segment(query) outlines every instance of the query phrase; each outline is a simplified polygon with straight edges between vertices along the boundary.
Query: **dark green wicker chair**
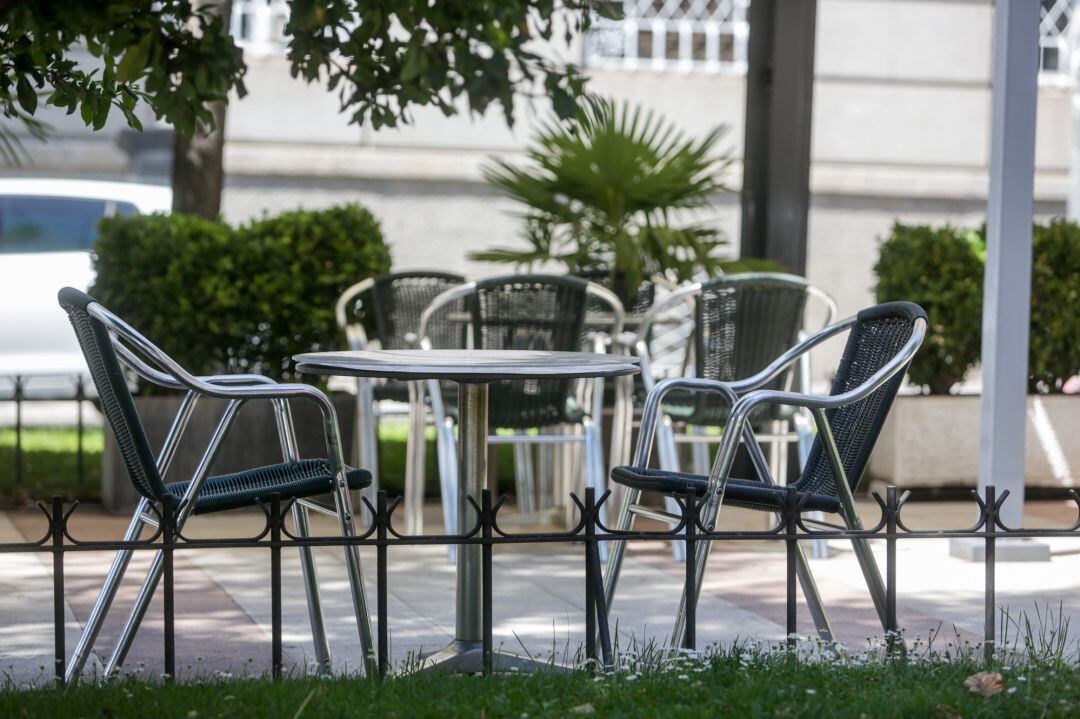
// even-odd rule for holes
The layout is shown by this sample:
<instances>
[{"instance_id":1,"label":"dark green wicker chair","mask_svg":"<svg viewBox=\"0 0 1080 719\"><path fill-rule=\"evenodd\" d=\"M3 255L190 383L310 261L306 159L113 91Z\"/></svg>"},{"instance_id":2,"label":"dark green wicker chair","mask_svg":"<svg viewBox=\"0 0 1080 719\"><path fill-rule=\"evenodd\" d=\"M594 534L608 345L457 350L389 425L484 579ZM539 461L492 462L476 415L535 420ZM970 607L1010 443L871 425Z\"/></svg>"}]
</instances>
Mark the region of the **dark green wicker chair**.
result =
<instances>
[{"instance_id":1,"label":"dark green wicker chair","mask_svg":"<svg viewBox=\"0 0 1080 719\"><path fill-rule=\"evenodd\" d=\"M364 280L346 290L338 300L336 308L337 322L345 332L350 350L376 349L400 349L418 346L417 333L421 314L435 298L447 290L465 283L465 278L459 275L433 271L410 271L382 275ZM405 532L423 533L423 515L425 447L425 429L428 422L428 413L422 400L422 385L391 380L385 381L357 378L356 464L372 468L373 482L367 493L373 497L378 488L378 420L388 414L381 403L387 401L410 404L410 430L408 434L404 502ZM464 348L465 324L446 321L432 323L430 331L441 347ZM452 404L454 397L451 384L444 395ZM443 487L444 507L448 496Z\"/></svg>"},{"instance_id":2,"label":"dark green wicker chair","mask_svg":"<svg viewBox=\"0 0 1080 719\"><path fill-rule=\"evenodd\" d=\"M343 536L354 534L349 490L365 488L372 481L369 472L344 466L335 410L327 395L308 385L279 383L257 375L193 376L135 330L83 292L66 287L59 292L59 303L68 315L89 368L107 422L115 437L126 471L141 497L124 538L126 542L138 539L145 526L158 524L152 509L168 497L173 500L178 531L190 515L224 511L268 502L273 494L298 501L292 507L298 536L308 536L309 510L337 516ZM243 403L253 400L270 400L274 403L284 462L226 475L208 476L220 445ZM170 389L187 390L182 405L159 454L155 457L141 423L123 369L124 365L147 381ZM199 398L210 397L228 400L225 410L193 475L178 482L167 482L169 464ZM67 668L67 679L77 678L89 656L134 551L122 550L116 555ZM300 459L288 401L301 399L315 402L322 411L327 442L327 458ZM108 677L123 663L162 574L162 554L158 552L104 672ZM320 605L314 556L310 548L301 548L301 555L316 657L320 667L329 668L330 656ZM372 655L372 637L357 548L346 547L346 560L358 630L365 658ZM328 507L309 498L332 493L336 505Z\"/></svg>"},{"instance_id":3,"label":"dark green wicker chair","mask_svg":"<svg viewBox=\"0 0 1080 719\"><path fill-rule=\"evenodd\" d=\"M586 327L586 315L591 303L601 302L612 322L602 335L621 332L623 313L621 304L612 292L579 278L547 275L513 275L468 283L440 295L423 314L420 333L426 348L443 349L434 331L449 306L463 309L449 318L467 326L472 348L497 350L604 351L603 338ZM489 396L489 424L492 429L518 430L513 436L494 435L488 439L492 444L513 443L517 448L539 443L585 443L585 484L602 492L605 484L599 419L603 394L603 379L584 382L576 380L515 380L492 384ZM439 383L428 382L445 473L456 478L456 449L452 415L446 411ZM537 505L533 500L555 496L555 487L531 485L531 474L519 473L518 505L527 512ZM581 428L582 434L550 434L553 428ZM539 435L526 433L533 428L544 429ZM547 482L552 475L542 472L540 479Z\"/></svg>"},{"instance_id":4,"label":"dark green wicker chair","mask_svg":"<svg viewBox=\"0 0 1080 719\"><path fill-rule=\"evenodd\" d=\"M730 383L751 376L770 364L776 357L797 344L804 329L808 299L817 297L824 309L823 327L832 321L836 304L823 292L812 287L803 277L776 273L749 273L722 277L681 288L658 301L642 321L635 346L642 363L642 375L646 390L651 390L658 379L649 351L649 339L657 318L688 305L692 324L686 345L684 365L680 375ZM660 467L676 473L681 469L676 443L691 443L693 471L700 474L708 472L708 444L720 442L718 430L726 424L730 407L708 392L680 391L668 395L663 406L664 416L657 430ZM808 413L798 413L792 407L768 406L760 408L751 421L770 447L770 463L776 476L786 478L790 442L797 441L804 455L813 439ZM771 381L769 389L787 389L796 384L796 371L801 372L803 384L809 381L809 358L804 356L799 365ZM682 542L673 543L675 558L682 560ZM669 501L669 511L674 511L673 501Z\"/></svg>"},{"instance_id":5,"label":"dark green wicker chair","mask_svg":"<svg viewBox=\"0 0 1080 719\"><path fill-rule=\"evenodd\" d=\"M824 329L785 352L752 377L730 382L698 378L671 378L658 383L647 398L633 466L614 468L611 480L626 487L616 528L630 531L637 514L678 522L677 516L639 505L641 492L656 492L670 499L693 492L702 499L699 514L702 527L715 528L722 502L762 512L780 512L787 491L776 484L753 431L753 418L767 406L801 407L811 411L818 433L794 487L805 511L838 513L848 529L861 527L852 498L905 373L925 334L927 316L919 306L906 302L892 302L865 309L858 314ZM727 424L712 471L704 475L648 468L656 426L668 397L688 390L711 393L727 406ZM845 331L850 334L829 395L823 396L772 389L776 381L815 346ZM885 590L872 553L865 539L856 539L853 546L880 618L885 627ZM796 555L799 579L820 636L830 640L833 634L801 548ZM614 542L605 576L605 590L609 602L613 598L626 542ZM740 441L748 448L758 479L738 479L730 476ZM700 590L711 542L696 544L696 586ZM672 637L675 647L683 644L686 598L685 591ZM821 524L811 517L803 517L805 525Z\"/></svg>"}]
</instances>

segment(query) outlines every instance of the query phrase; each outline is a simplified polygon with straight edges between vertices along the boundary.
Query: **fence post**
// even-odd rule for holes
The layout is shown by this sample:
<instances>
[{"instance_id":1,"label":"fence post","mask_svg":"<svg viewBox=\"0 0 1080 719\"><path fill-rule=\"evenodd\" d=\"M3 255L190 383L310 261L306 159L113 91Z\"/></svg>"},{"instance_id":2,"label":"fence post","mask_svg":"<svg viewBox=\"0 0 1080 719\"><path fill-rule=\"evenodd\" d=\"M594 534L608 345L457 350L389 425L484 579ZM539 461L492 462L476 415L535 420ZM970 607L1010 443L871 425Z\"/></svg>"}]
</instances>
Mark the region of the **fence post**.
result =
<instances>
[{"instance_id":1,"label":"fence post","mask_svg":"<svg viewBox=\"0 0 1080 719\"><path fill-rule=\"evenodd\" d=\"M887 652L890 656L894 653L898 632L897 612L896 561L898 509L897 488L893 485L888 485L886 492L886 528L887 532L886 577L886 640Z\"/></svg>"},{"instance_id":2,"label":"fence post","mask_svg":"<svg viewBox=\"0 0 1080 719\"><path fill-rule=\"evenodd\" d=\"M276 681L281 680L283 659L282 636L282 598L281 575L281 529L282 525L281 496L278 492L271 493L270 510L271 570L271 612L272 634L272 677Z\"/></svg>"},{"instance_id":3,"label":"fence post","mask_svg":"<svg viewBox=\"0 0 1080 719\"><path fill-rule=\"evenodd\" d=\"M482 630L483 672L485 676L491 675L493 668L493 611L492 535L493 523L492 494L490 489L483 489L481 495L481 529L483 541L482 546Z\"/></svg>"},{"instance_id":4,"label":"fence post","mask_svg":"<svg viewBox=\"0 0 1080 719\"><path fill-rule=\"evenodd\" d=\"M593 511L595 507L595 489L588 486L585 490L584 520L585 540L584 546L585 557L585 651L587 662L592 669L596 659L596 633L597 629L594 566L592 559L593 552L597 549Z\"/></svg>"},{"instance_id":5,"label":"fence post","mask_svg":"<svg viewBox=\"0 0 1080 719\"><path fill-rule=\"evenodd\" d=\"M798 502L797 491L793 485L787 485L783 514L785 526L786 562L786 621L787 643L790 649L795 649L797 630L797 606L796 583L797 561L797 534Z\"/></svg>"},{"instance_id":6,"label":"fence post","mask_svg":"<svg viewBox=\"0 0 1080 719\"><path fill-rule=\"evenodd\" d=\"M684 648L690 650L696 649L696 612L698 601L698 588L696 580L696 547L697 513L696 497L692 489L686 492L684 511L685 527L684 533L685 551L685 590L687 598L685 616Z\"/></svg>"},{"instance_id":7,"label":"fence post","mask_svg":"<svg viewBox=\"0 0 1080 719\"><path fill-rule=\"evenodd\" d=\"M63 685L65 681L66 663L65 620L64 536L66 521L63 510L63 498L58 495L53 495L51 505L51 528L53 563L53 610L54 632L54 670L57 683Z\"/></svg>"},{"instance_id":8,"label":"fence post","mask_svg":"<svg viewBox=\"0 0 1080 719\"><path fill-rule=\"evenodd\" d=\"M984 557L985 575L984 600L985 604L984 629L984 658L987 663L993 660L995 652L996 630L995 624L996 616L996 589L995 585L997 512L996 499L996 487L992 484L985 486L986 521L984 525L985 543Z\"/></svg>"},{"instance_id":9,"label":"fence post","mask_svg":"<svg viewBox=\"0 0 1080 719\"><path fill-rule=\"evenodd\" d=\"M377 650L378 674L379 678L385 678L389 667L388 646L388 589L387 582L388 558L387 553L388 531L388 507L386 490L379 489L376 496L376 530L377 620L378 625Z\"/></svg>"},{"instance_id":10,"label":"fence post","mask_svg":"<svg viewBox=\"0 0 1080 719\"><path fill-rule=\"evenodd\" d=\"M174 681L175 675L174 573L173 554L175 543L175 518L172 495L166 494L162 500L162 544L164 592L163 598L164 612L164 657L166 681Z\"/></svg>"}]
</instances>

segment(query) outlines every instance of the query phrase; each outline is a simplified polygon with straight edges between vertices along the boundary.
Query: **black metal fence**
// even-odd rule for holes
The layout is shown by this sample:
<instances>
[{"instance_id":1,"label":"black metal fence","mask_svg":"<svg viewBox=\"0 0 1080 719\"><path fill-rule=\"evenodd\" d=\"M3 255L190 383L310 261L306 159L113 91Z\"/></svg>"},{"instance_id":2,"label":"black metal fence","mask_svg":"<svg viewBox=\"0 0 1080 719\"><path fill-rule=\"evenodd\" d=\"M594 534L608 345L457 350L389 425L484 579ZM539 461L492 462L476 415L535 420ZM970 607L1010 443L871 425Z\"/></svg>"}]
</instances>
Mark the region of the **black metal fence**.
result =
<instances>
[{"instance_id":1,"label":"black metal fence","mask_svg":"<svg viewBox=\"0 0 1080 719\"><path fill-rule=\"evenodd\" d=\"M492 552L495 545L563 543L582 544L585 549L583 593L586 601L585 654L588 659L608 665L612 662L612 646L601 572L599 543L615 541L680 541L685 543L687 595L696 598L695 545L705 541L723 542L757 540L783 541L786 548L786 621L789 638L797 632L797 542L823 538L882 540L886 545L885 577L886 603L884 626L888 651L895 651L901 638L897 616L897 542L902 539L969 538L985 542L984 616L984 646L987 660L993 658L995 643L996 543L1003 538L1080 537L1080 496L1070 490L1070 497L1077 506L1077 519L1071 526L1053 529L1010 528L1001 521L1000 510L1009 492L997 496L993 486L986 487L983 495L972 492L979 513L972 526L953 529L910 529L901 516L909 495L889 486L885 497L872 493L881 515L873 525L860 530L830 525L806 526L798 496L790 487L774 528L756 531L711 531L700 522L698 498L691 494L679 500L680 523L668 529L618 532L603 525L600 511L610 494L597 498L589 488L583 501L571 493L570 497L577 509L577 524L566 532L514 533L501 529L498 518L506 497L494 501L489 490L484 491L479 503L469 498L478 518L472 528L458 535L404 535L393 526L393 515L402 498L389 499L384 491L379 492L375 505L362 501L370 519L367 530L351 538L336 536L298 537L287 530L284 517L292 504L274 496L262 506L267 521L258 535L242 538L187 538L175 527L175 508L170 500L154 510L161 523L154 536L130 542L80 540L69 533L69 520L79 503L67 505L57 496L50 505L38 504L49 523L41 538L32 542L0 544L0 553L52 553L56 680L63 683L66 664L64 563L68 553L125 549L163 552L164 648L165 675L175 677L174 554L180 550L233 548L265 549L271 557L271 664L274 678L283 673L281 550L303 546L322 547L367 546L376 548L377 667L380 677L389 672L388 547L410 545L480 545L482 549L482 621L486 671L491 672L492 640L492 592L495 579L492 569ZM687 607L685 648L696 647L696 602Z\"/></svg>"},{"instance_id":2,"label":"black metal fence","mask_svg":"<svg viewBox=\"0 0 1080 719\"><path fill-rule=\"evenodd\" d=\"M23 406L29 402L70 402L75 404L76 450L76 486L81 489L85 486L86 471L85 454L85 403L91 399L87 392L88 387L92 387L87 376L79 373L60 373L56 374L16 374L0 376L0 401L14 404L14 435L13 481L15 488L24 486L25 464L23 443L24 423Z\"/></svg>"}]
</instances>

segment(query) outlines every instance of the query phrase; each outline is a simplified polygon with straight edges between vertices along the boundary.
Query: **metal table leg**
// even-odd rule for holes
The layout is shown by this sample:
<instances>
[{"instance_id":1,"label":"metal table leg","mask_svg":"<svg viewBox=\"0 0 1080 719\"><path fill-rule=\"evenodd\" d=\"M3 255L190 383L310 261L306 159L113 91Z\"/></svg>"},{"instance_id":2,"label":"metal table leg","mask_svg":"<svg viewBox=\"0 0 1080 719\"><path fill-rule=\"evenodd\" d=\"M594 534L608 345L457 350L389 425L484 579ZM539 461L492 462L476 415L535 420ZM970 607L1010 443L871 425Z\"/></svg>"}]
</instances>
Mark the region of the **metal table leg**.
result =
<instances>
[{"instance_id":1,"label":"metal table leg","mask_svg":"<svg viewBox=\"0 0 1080 719\"><path fill-rule=\"evenodd\" d=\"M456 637L449 645L425 659L423 670L447 673L475 673L483 671L482 572L482 547L478 544L459 546L457 550ZM487 477L488 389L486 384L463 384L459 386L459 425L458 448L459 483L458 492L458 531L464 531L475 526L477 519L476 511L466 498L472 496L478 503ZM495 649L492 653L492 669L498 673L513 670L526 671L553 667L550 663Z\"/></svg>"}]
</instances>

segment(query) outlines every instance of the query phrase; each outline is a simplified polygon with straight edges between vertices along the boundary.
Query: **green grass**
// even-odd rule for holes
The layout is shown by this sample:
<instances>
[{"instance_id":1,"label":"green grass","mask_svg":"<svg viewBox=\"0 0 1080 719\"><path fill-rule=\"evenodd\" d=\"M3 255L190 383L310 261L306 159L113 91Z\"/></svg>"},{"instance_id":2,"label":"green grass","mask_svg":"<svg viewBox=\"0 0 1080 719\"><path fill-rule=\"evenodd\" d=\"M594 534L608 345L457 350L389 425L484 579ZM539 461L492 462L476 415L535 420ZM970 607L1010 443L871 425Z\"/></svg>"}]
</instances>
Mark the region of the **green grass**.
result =
<instances>
[{"instance_id":1,"label":"green grass","mask_svg":"<svg viewBox=\"0 0 1080 719\"><path fill-rule=\"evenodd\" d=\"M0 505L20 504L32 498L43 499L59 493L69 499L95 501L100 498L101 455L103 448L103 431L99 428L85 428L84 433L84 478L81 485L77 477L77 431L73 428L41 428L33 427L22 430L23 470L22 483L17 485L15 476L16 434L12 428L0 429Z\"/></svg>"},{"instance_id":2,"label":"green grass","mask_svg":"<svg viewBox=\"0 0 1080 719\"><path fill-rule=\"evenodd\" d=\"M533 719L587 715L610 717L968 717L1073 717L1080 711L1080 672L1063 666L1013 667L1002 670L1004 689L989 697L965 689L963 680L982 668L972 661L804 661L787 654L747 655L734 650L704 661L681 661L644 672L625 671L598 677L582 672L562 676L547 672L529 676L463 677L406 676L379 682L359 678L267 680L220 678L198 682L163 685L127 679L100 685L84 684L68 689L49 687L26 691L0 690L0 717L153 717L185 719L261 717L526 717Z\"/></svg>"},{"instance_id":3,"label":"green grass","mask_svg":"<svg viewBox=\"0 0 1080 719\"><path fill-rule=\"evenodd\" d=\"M24 428L22 434L23 460L23 477L21 485L15 482L15 433L13 429L0 429L0 507L21 505L32 499L47 499L54 494L60 494L70 501L76 499L93 502L100 500L101 457L104 437L102 428L85 428L84 433L84 479L81 484L77 479L77 431L73 428L34 428ZM382 485L392 496L403 492L407 424L403 422L385 422L380 425L380 474ZM503 445L496 447L500 489L512 492L513 464L512 446ZM435 497L439 496L434 431L429 429L427 447L427 495Z\"/></svg>"}]
</instances>

